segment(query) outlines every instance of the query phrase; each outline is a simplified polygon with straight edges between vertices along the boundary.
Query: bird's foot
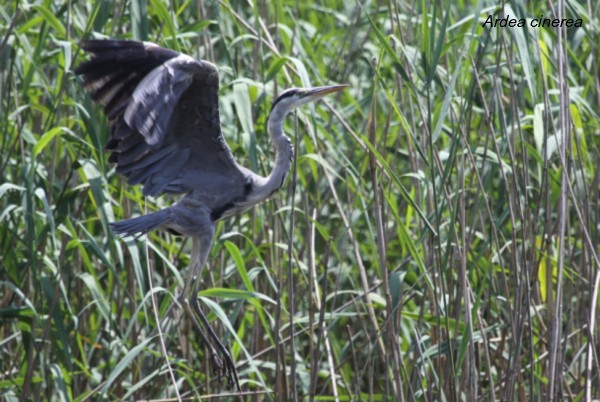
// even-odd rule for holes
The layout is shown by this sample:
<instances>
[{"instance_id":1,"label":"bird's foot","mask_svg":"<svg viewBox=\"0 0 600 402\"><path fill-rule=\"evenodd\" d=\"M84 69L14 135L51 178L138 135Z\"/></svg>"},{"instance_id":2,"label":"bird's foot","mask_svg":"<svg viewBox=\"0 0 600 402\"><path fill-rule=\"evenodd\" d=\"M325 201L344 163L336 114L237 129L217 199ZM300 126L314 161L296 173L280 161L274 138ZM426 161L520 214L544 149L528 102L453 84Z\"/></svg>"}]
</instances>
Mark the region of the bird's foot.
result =
<instances>
[{"instance_id":1,"label":"bird's foot","mask_svg":"<svg viewBox=\"0 0 600 402\"><path fill-rule=\"evenodd\" d=\"M239 392L241 391L240 387L236 368L232 357L228 350L226 349L222 351L222 355L221 357L217 351L213 349L210 357L212 369L214 373L216 373L218 378L221 383L223 379L226 379L227 383L230 387L235 387Z\"/></svg>"},{"instance_id":2,"label":"bird's foot","mask_svg":"<svg viewBox=\"0 0 600 402\"><path fill-rule=\"evenodd\" d=\"M210 325L201 310L196 297L192 297L187 305L193 308L189 310L192 314L192 320L208 351L212 371L216 373L220 383L224 377L230 387L235 387L241 393L236 367L230 352L219 338ZM207 331L208 335L203 330ZM200 321L198 323L197 317Z\"/></svg>"}]
</instances>

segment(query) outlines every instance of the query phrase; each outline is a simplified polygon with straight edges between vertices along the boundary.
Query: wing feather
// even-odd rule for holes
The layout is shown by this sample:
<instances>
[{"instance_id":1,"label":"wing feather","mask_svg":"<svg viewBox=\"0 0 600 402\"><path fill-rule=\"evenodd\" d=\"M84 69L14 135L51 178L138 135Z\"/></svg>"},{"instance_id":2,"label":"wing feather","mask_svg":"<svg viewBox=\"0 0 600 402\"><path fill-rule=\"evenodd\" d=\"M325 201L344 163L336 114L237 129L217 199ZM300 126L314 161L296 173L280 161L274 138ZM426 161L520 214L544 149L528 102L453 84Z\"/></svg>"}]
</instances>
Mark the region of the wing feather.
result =
<instances>
[{"instance_id":1,"label":"wing feather","mask_svg":"<svg viewBox=\"0 0 600 402\"><path fill-rule=\"evenodd\" d=\"M181 63L199 63L197 67L200 71L203 67L201 63L196 61L185 55L181 55L168 61L151 71L138 85L132 95L131 100L124 114L124 120L131 127L135 129L146 138L146 142L150 145L160 145L165 138L172 114L183 92L187 90L194 77L192 73L185 71L180 68Z\"/></svg>"},{"instance_id":2,"label":"wing feather","mask_svg":"<svg viewBox=\"0 0 600 402\"><path fill-rule=\"evenodd\" d=\"M113 149L118 152L122 153L126 152L130 150L134 147L144 143L145 141L143 137L134 133L130 133L130 134L118 141ZM107 146L108 149L108 143Z\"/></svg>"},{"instance_id":3,"label":"wing feather","mask_svg":"<svg viewBox=\"0 0 600 402\"><path fill-rule=\"evenodd\" d=\"M117 164L117 172L126 176L130 184L143 184L144 195L156 195L166 192L209 191L215 180L226 178L229 184L233 181L246 179L233 157L221 134L218 109L218 71L214 65L149 43L115 40L91 40L81 42L81 47L93 56L90 60L81 64L75 71L77 75L83 75L83 86L89 90L93 99L103 105L111 127L111 136L105 148L112 152L109 161Z\"/></svg>"},{"instance_id":4,"label":"wing feather","mask_svg":"<svg viewBox=\"0 0 600 402\"><path fill-rule=\"evenodd\" d=\"M127 162L120 160L119 166L117 168L117 172L126 175L134 170L137 170L146 168L149 166L154 164L160 160L167 160L171 159L173 153L178 150L177 144L170 144L170 145L162 147L154 152L150 153L142 159L139 159Z\"/></svg>"}]
</instances>

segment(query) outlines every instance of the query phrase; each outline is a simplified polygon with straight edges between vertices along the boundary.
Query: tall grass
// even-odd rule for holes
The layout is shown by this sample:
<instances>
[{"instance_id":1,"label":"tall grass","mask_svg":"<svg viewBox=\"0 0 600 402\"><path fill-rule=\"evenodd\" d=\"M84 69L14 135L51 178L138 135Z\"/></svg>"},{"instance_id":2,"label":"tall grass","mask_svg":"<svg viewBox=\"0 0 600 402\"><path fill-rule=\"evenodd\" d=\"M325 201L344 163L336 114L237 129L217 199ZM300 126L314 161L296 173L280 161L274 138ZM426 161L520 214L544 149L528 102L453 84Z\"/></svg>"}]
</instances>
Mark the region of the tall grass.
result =
<instances>
[{"instance_id":1,"label":"tall grass","mask_svg":"<svg viewBox=\"0 0 600 402\"><path fill-rule=\"evenodd\" d=\"M600 284L598 138L600 133L599 12L596 4L561 0L550 9L547 2L493 4L486 2L273 2L133 0L129 2L38 1L0 4L0 344L0 394L6 400L146 400L174 398L223 400L394 401L590 401L600 396L598 293ZM188 271L190 242L164 233L153 233L140 242L127 242L113 236L107 223L170 205L175 198L146 199L117 175L102 149L109 133L106 119L80 86L72 68L85 58L76 44L83 38L104 36L148 40L215 62L221 70L221 120L226 139L240 163L265 176L274 162L265 126L271 99L285 87L348 83L349 89L288 119L287 130L299 144L296 168L285 189L270 201L221 224L203 278L202 303L212 323L233 351L245 396L237 397L211 372L205 351L179 309L166 316ZM481 27L488 16L524 18L582 18L579 29ZM157 333L159 323L164 332L168 357L162 354ZM156 295L161 322L156 322L151 299ZM174 370L172 382L165 358Z\"/></svg>"}]
</instances>

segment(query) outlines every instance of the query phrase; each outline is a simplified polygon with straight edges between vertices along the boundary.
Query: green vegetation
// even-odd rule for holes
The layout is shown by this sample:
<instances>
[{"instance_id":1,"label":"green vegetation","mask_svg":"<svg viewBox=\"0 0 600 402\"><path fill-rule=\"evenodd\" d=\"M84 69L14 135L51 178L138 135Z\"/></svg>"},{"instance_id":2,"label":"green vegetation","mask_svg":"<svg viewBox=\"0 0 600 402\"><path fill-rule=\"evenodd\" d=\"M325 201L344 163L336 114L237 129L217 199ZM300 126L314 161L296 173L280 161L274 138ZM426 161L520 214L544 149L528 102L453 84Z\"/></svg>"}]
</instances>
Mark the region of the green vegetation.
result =
<instances>
[{"instance_id":1,"label":"green vegetation","mask_svg":"<svg viewBox=\"0 0 600 402\"><path fill-rule=\"evenodd\" d=\"M77 45L80 39L101 36L150 40L217 64L221 72L221 119L229 145L242 165L266 175L274 159L265 129L271 99L285 87L348 83L350 88L287 119L287 132L298 141L297 169L282 192L261 206L220 224L203 280L203 307L235 356L246 401L512 401L589 400L600 397L599 257L600 147L599 8L594 2L559 1L553 11L548 2L506 3L504 9L490 2L229 1L85 1L14 0L0 4L0 395L4 400L43 401L146 400L176 398L175 386L186 400L232 391L215 377L192 327L177 315L162 322L171 375L160 345L152 297L162 319L181 286L189 259L190 241L158 232L136 243L113 236L107 223L168 205L172 198L147 199L117 175L103 151L109 128L100 108L92 103L71 70L85 58ZM495 18L580 18L582 27L481 27L490 14ZM241 400L232 395L212 400Z\"/></svg>"}]
</instances>

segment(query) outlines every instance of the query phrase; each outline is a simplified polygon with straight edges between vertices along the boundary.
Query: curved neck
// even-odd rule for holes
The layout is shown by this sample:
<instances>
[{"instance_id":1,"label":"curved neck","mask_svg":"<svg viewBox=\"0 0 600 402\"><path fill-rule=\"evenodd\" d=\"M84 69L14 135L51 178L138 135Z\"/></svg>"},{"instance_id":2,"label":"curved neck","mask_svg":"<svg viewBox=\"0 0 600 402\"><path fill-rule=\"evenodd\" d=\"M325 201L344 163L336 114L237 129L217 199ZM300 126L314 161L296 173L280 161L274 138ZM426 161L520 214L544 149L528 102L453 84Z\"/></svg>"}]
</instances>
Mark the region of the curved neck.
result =
<instances>
[{"instance_id":1,"label":"curved neck","mask_svg":"<svg viewBox=\"0 0 600 402\"><path fill-rule=\"evenodd\" d=\"M276 153L275 163L273 169L264 182L260 184L257 192L260 197L267 198L276 192L282 187L287 176L291 168L292 161L294 154L294 148L290 140L283 132L283 121L289 112L288 108L279 107L276 105L270 113L267 124L267 128Z\"/></svg>"}]
</instances>

